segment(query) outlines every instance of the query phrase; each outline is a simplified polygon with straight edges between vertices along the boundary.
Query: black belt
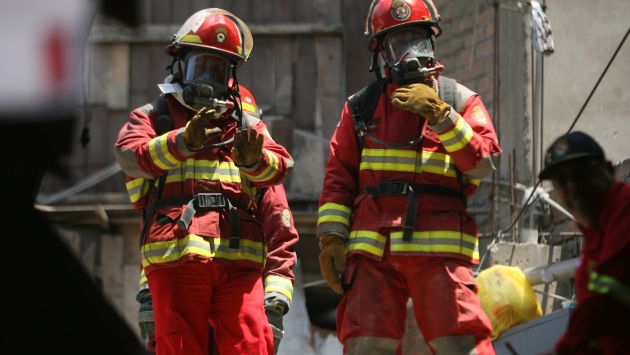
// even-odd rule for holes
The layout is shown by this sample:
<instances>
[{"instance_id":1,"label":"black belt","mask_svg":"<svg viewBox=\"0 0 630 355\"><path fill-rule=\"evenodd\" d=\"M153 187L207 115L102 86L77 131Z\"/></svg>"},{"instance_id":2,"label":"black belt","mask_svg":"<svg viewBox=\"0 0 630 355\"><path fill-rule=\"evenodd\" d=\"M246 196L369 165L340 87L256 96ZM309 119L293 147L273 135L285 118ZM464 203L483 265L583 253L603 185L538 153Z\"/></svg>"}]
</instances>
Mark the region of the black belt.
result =
<instances>
[{"instance_id":1,"label":"black belt","mask_svg":"<svg viewBox=\"0 0 630 355\"><path fill-rule=\"evenodd\" d=\"M221 193L200 193L190 197L183 197L160 199L153 203L147 210L151 212L164 207L179 206L186 204L184 211L177 222L178 227L184 231L188 230L193 218L197 211L229 209L229 222L230 226L229 247L232 249L238 249L240 244L240 217L236 208L230 201L230 200ZM145 223L150 223L150 221L145 221Z\"/></svg>"},{"instance_id":2,"label":"black belt","mask_svg":"<svg viewBox=\"0 0 630 355\"><path fill-rule=\"evenodd\" d=\"M466 207L466 197L463 191L459 191L454 189L438 185L422 184L410 184L405 181L387 181L374 185L365 187L365 193L373 197L386 196L407 196L407 206L405 218L403 224L403 240L407 242L411 241L416 222L417 205L416 196L424 194L446 196L460 199Z\"/></svg>"}]
</instances>

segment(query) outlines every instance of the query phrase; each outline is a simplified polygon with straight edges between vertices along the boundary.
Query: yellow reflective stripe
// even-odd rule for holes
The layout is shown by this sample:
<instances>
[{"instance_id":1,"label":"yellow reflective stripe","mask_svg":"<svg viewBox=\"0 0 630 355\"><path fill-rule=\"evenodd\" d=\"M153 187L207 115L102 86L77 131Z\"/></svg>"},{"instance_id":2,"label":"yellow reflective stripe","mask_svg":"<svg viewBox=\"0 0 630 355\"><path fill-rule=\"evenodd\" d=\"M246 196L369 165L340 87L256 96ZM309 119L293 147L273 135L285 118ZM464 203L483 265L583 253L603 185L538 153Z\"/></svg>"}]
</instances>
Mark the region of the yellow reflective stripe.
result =
<instances>
[{"instance_id":1,"label":"yellow reflective stripe","mask_svg":"<svg viewBox=\"0 0 630 355\"><path fill-rule=\"evenodd\" d=\"M182 257L189 254L194 254L209 258L218 258L230 260L246 260L262 264L266 253L265 248L262 242L257 242L242 238L240 240L240 245L238 249L233 249L229 248L229 240L222 238L205 238L192 234L190 234L181 239L149 243L142 246L143 268L152 264L158 264L172 262L178 260Z\"/></svg>"},{"instance_id":2,"label":"yellow reflective stripe","mask_svg":"<svg viewBox=\"0 0 630 355\"><path fill-rule=\"evenodd\" d=\"M478 239L474 236L456 231L431 231L413 232L411 241L407 242L402 240L403 235L403 231L397 231L390 234L391 241L390 245L392 252L443 252L463 254L474 259L479 259L478 244Z\"/></svg>"},{"instance_id":3,"label":"yellow reflective stripe","mask_svg":"<svg viewBox=\"0 0 630 355\"><path fill-rule=\"evenodd\" d=\"M329 202L324 204L319 207L319 212L330 209L331 210L337 210L343 212L347 214L350 214L351 210L352 209L344 205L332 202Z\"/></svg>"},{"instance_id":4,"label":"yellow reflective stripe","mask_svg":"<svg viewBox=\"0 0 630 355\"><path fill-rule=\"evenodd\" d=\"M351 231L346 247L346 252L348 253L354 251L364 251L377 256L378 257L382 257L387 239L387 237L374 231L360 230Z\"/></svg>"},{"instance_id":5,"label":"yellow reflective stripe","mask_svg":"<svg viewBox=\"0 0 630 355\"><path fill-rule=\"evenodd\" d=\"M138 178L129 181L125 184L129 197L131 203L135 203L147 194L149 186L149 184L145 184L146 180L143 178Z\"/></svg>"},{"instance_id":6,"label":"yellow reflective stripe","mask_svg":"<svg viewBox=\"0 0 630 355\"><path fill-rule=\"evenodd\" d=\"M164 170L168 170L179 164L179 161L169 152L167 140L168 140L168 134L164 134L150 140L149 145L149 151L153 162L160 168Z\"/></svg>"},{"instance_id":7,"label":"yellow reflective stripe","mask_svg":"<svg viewBox=\"0 0 630 355\"><path fill-rule=\"evenodd\" d=\"M469 179L468 183L472 185L479 186L481 182L481 179Z\"/></svg>"},{"instance_id":8,"label":"yellow reflective stripe","mask_svg":"<svg viewBox=\"0 0 630 355\"><path fill-rule=\"evenodd\" d=\"M598 274L597 272L593 271L590 275L590 279L587 288L591 291L609 296L625 306L630 308L630 287L611 276Z\"/></svg>"},{"instance_id":9,"label":"yellow reflective stripe","mask_svg":"<svg viewBox=\"0 0 630 355\"><path fill-rule=\"evenodd\" d=\"M269 164L261 173L256 175L252 175L248 172L242 171L243 174L248 177L251 181L258 182L263 182L271 180L278 172L279 168L279 161L277 156L273 153L265 149L262 150L266 155L268 159Z\"/></svg>"},{"instance_id":10,"label":"yellow reflective stripe","mask_svg":"<svg viewBox=\"0 0 630 355\"><path fill-rule=\"evenodd\" d=\"M293 290L293 285L290 279L284 277L273 275L269 275L265 277L265 282L264 293L276 292L281 294L288 298L289 302L292 300Z\"/></svg>"},{"instance_id":11,"label":"yellow reflective stripe","mask_svg":"<svg viewBox=\"0 0 630 355\"><path fill-rule=\"evenodd\" d=\"M200 36L192 34L188 34L184 36L183 36L180 41L184 42L195 43L203 43L202 38L201 40Z\"/></svg>"},{"instance_id":12,"label":"yellow reflective stripe","mask_svg":"<svg viewBox=\"0 0 630 355\"><path fill-rule=\"evenodd\" d=\"M141 272L140 276L139 283L140 288L142 288L149 283L148 282L145 272L144 268L141 268Z\"/></svg>"},{"instance_id":13,"label":"yellow reflective stripe","mask_svg":"<svg viewBox=\"0 0 630 355\"><path fill-rule=\"evenodd\" d=\"M444 147L448 152L454 152L459 150L466 146L471 139L473 135L473 131L471 127L462 117L458 115L457 121L454 127L450 130L445 133L437 135L438 136Z\"/></svg>"},{"instance_id":14,"label":"yellow reflective stripe","mask_svg":"<svg viewBox=\"0 0 630 355\"><path fill-rule=\"evenodd\" d=\"M362 152L362 156L392 157L415 158L417 157L417 152L413 150L389 149L378 149L364 148Z\"/></svg>"},{"instance_id":15,"label":"yellow reflective stripe","mask_svg":"<svg viewBox=\"0 0 630 355\"><path fill-rule=\"evenodd\" d=\"M349 207L339 204L331 202L328 202L319 207L318 214L318 219L317 224L329 222L334 222L343 224L349 226L350 224L349 219L351 210Z\"/></svg>"},{"instance_id":16,"label":"yellow reflective stripe","mask_svg":"<svg viewBox=\"0 0 630 355\"><path fill-rule=\"evenodd\" d=\"M179 182L187 180L205 180L241 183L240 171L234 164L233 162L220 162L217 160L207 161L209 160L203 160L187 159L180 167L180 169L173 169L169 171L166 179L166 183Z\"/></svg>"},{"instance_id":17,"label":"yellow reflective stripe","mask_svg":"<svg viewBox=\"0 0 630 355\"><path fill-rule=\"evenodd\" d=\"M421 173L423 172L452 177L456 177L456 173L452 159L449 155L443 153L426 151L418 152L409 150L393 149L369 149L365 148L362 153L362 160L360 166L360 170L372 170L395 171Z\"/></svg>"},{"instance_id":18,"label":"yellow reflective stripe","mask_svg":"<svg viewBox=\"0 0 630 355\"><path fill-rule=\"evenodd\" d=\"M248 111L254 113L256 112L256 106L248 103L246 102L241 102L242 108L246 111Z\"/></svg>"},{"instance_id":19,"label":"yellow reflective stripe","mask_svg":"<svg viewBox=\"0 0 630 355\"><path fill-rule=\"evenodd\" d=\"M388 163L381 163L361 162L360 166L360 170L381 170L390 171L411 172L415 172L417 166L413 165L404 164Z\"/></svg>"}]
</instances>

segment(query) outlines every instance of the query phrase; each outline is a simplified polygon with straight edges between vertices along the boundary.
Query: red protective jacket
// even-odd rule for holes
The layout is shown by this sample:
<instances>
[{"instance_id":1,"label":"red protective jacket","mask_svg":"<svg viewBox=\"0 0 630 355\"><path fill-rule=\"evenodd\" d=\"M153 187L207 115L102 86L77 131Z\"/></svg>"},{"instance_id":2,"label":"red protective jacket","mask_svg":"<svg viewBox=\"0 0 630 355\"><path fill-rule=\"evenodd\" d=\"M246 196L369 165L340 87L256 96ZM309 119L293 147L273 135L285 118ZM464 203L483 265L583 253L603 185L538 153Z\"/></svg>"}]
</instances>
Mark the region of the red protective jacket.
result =
<instances>
[{"instance_id":1,"label":"red protective jacket","mask_svg":"<svg viewBox=\"0 0 630 355\"><path fill-rule=\"evenodd\" d=\"M161 199L190 198L200 193L221 193L234 205L238 207L240 241L238 249L229 248L230 220L228 210L198 210L187 230L180 229L176 224L186 207L186 202L156 209L148 226L141 250L144 268L148 274L155 267L167 266L183 261L207 262L216 259L239 261L261 268L265 257L262 226L255 216L255 187L269 186L280 183L293 163L291 157L283 147L272 140L263 122L256 117L255 100L249 91L241 86L241 94L245 119L248 125L264 136L262 163L253 171L236 167L230 155L230 146L195 153L188 150L183 140L184 127L195 113L180 103L171 95L167 95L166 99L174 126L172 130L158 136L155 127L158 109L149 104L132 111L129 122L122 127L115 145L117 159L128 177L126 185L133 205L139 212L149 208L154 204L157 188L150 188L150 183L155 185L159 176L166 175ZM218 122L223 131L221 142L231 138L237 130L237 123L226 118Z\"/></svg>"},{"instance_id":2,"label":"red protective jacket","mask_svg":"<svg viewBox=\"0 0 630 355\"><path fill-rule=\"evenodd\" d=\"M577 270L575 279L577 304L570 317L568 329L556 346L556 351L560 354L627 354L630 348L630 184L615 182L605 198L604 206L598 218L598 226L592 229L579 226L584 235L583 248L581 254L581 263Z\"/></svg>"},{"instance_id":3,"label":"red protective jacket","mask_svg":"<svg viewBox=\"0 0 630 355\"><path fill-rule=\"evenodd\" d=\"M414 141L421 133L424 137L420 146L401 148L387 148L365 137L363 149L359 149L354 123L346 103L330 144L330 153L319 207L318 234L333 232L347 238L347 253L358 253L380 259L388 241L392 254L421 254L450 256L473 262L478 262L477 229L473 218L468 215L460 198L431 194L417 196L416 224L411 242L403 241L400 227L406 212L407 200L406 196L391 196L371 197L365 193L365 188L386 181L403 181L413 184L437 185L461 192L455 168L461 170L466 194L471 195L483 176L490 174L494 168L489 156L500 151L491 121L479 96L457 83L457 101L448 118L435 126L429 126L423 117L391 105L390 96L397 86L389 84L380 98L372 119L367 125L370 134L386 143L400 143Z\"/></svg>"}]
</instances>

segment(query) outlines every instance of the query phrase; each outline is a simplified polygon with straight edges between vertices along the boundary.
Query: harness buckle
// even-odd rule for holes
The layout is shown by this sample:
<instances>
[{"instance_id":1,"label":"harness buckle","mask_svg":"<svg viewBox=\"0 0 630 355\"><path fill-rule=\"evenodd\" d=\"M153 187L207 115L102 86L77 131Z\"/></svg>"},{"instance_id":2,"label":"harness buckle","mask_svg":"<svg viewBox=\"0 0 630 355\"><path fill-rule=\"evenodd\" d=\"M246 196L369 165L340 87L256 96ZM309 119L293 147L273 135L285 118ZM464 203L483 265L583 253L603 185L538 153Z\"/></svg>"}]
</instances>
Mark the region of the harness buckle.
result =
<instances>
[{"instance_id":1,"label":"harness buckle","mask_svg":"<svg viewBox=\"0 0 630 355\"><path fill-rule=\"evenodd\" d=\"M222 208L227 206L226 198L220 193L200 193L195 196L196 200L196 203L199 208Z\"/></svg>"}]
</instances>

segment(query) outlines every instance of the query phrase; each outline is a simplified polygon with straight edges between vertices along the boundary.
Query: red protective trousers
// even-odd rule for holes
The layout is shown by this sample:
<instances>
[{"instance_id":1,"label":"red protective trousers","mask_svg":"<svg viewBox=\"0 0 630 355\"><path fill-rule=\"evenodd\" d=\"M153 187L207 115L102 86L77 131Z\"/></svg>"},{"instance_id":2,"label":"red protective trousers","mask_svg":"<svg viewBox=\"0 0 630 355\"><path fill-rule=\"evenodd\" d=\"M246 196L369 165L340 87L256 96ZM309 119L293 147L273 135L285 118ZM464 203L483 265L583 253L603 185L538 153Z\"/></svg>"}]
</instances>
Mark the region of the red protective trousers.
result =
<instances>
[{"instance_id":1,"label":"red protective trousers","mask_svg":"<svg viewBox=\"0 0 630 355\"><path fill-rule=\"evenodd\" d=\"M185 263L173 268L161 268L154 270L147 275L150 289L153 295L153 303L156 331L157 355L186 355L207 354L208 344L208 327L209 321L215 331L216 343L222 355L239 354L247 354L256 355L273 354L273 336L266 317L263 304L263 289L260 270L229 263L209 262L211 263Z\"/></svg>"},{"instance_id":2,"label":"red protective trousers","mask_svg":"<svg viewBox=\"0 0 630 355\"><path fill-rule=\"evenodd\" d=\"M404 333L407 301L409 297L413 300L414 313L418 324L426 342L431 346L431 341L443 337L466 335L474 337L476 352L481 355L495 354L490 339L491 325L481 307L476 293L477 287L469 265L465 262L454 258L440 258L433 256L415 256L391 255L387 249L381 261L357 255L350 258L343 276L344 285L349 285L337 310L337 326L339 339L346 349L347 341L354 337L372 337L376 338L401 339Z\"/></svg>"}]
</instances>

